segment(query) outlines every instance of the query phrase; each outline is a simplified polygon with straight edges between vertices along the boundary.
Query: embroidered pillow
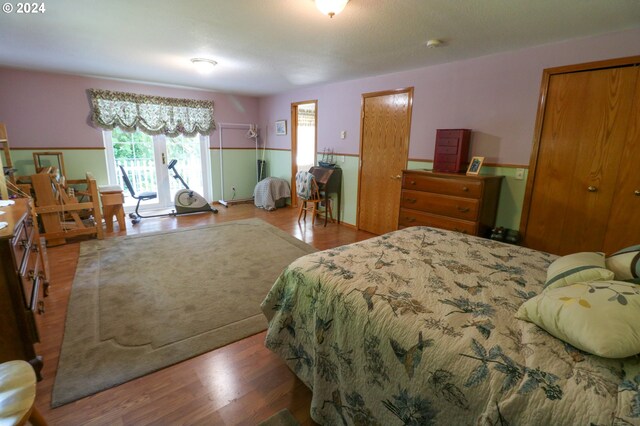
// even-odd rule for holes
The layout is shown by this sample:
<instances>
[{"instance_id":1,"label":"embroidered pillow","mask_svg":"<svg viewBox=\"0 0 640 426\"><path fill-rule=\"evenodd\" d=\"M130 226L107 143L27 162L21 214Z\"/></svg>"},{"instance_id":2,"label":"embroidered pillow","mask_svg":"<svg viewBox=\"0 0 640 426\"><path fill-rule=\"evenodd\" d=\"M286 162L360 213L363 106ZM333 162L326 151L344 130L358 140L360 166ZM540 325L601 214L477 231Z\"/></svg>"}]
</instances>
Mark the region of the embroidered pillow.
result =
<instances>
[{"instance_id":1,"label":"embroidered pillow","mask_svg":"<svg viewBox=\"0 0 640 426\"><path fill-rule=\"evenodd\" d=\"M586 252L582 252L561 257L555 260L548 268L546 281L544 285L545 289L550 289L564 286L579 282L606 280L610 280L614 279L614 273L606 269L604 253Z\"/></svg>"},{"instance_id":2,"label":"embroidered pillow","mask_svg":"<svg viewBox=\"0 0 640 426\"><path fill-rule=\"evenodd\" d=\"M606 268L614 272L616 280L621 280L640 283L640 245L636 245L621 250L606 258Z\"/></svg>"},{"instance_id":3,"label":"embroidered pillow","mask_svg":"<svg viewBox=\"0 0 640 426\"><path fill-rule=\"evenodd\" d=\"M596 281L594 282L578 283L548 290L523 303L516 314L516 318L532 322L556 337L586 352L606 358L626 358L640 353L640 287L630 283L614 281Z\"/></svg>"}]
</instances>

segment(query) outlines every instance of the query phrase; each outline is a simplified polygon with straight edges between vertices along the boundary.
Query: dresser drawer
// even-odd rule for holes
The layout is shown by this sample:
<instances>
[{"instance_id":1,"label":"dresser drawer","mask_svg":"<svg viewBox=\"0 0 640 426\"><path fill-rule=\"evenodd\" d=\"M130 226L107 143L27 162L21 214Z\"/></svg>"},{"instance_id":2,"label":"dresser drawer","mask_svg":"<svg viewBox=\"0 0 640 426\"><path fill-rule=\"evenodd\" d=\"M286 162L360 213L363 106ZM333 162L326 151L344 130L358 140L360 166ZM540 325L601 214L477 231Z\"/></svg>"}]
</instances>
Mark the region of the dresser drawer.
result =
<instances>
[{"instance_id":1,"label":"dresser drawer","mask_svg":"<svg viewBox=\"0 0 640 426\"><path fill-rule=\"evenodd\" d=\"M454 140L454 143L450 145L444 144L441 146L436 147L435 152L436 156L439 154L450 154L456 156L454 155L458 153L458 147Z\"/></svg>"},{"instance_id":2,"label":"dresser drawer","mask_svg":"<svg viewBox=\"0 0 640 426\"><path fill-rule=\"evenodd\" d=\"M33 342L40 342L40 331L42 327L42 314L44 314L44 298L42 284L42 280L40 277L36 277L34 283L32 299L29 307L30 315L27 315L28 321L28 325L30 337Z\"/></svg>"},{"instance_id":3,"label":"dresser drawer","mask_svg":"<svg viewBox=\"0 0 640 426\"><path fill-rule=\"evenodd\" d=\"M480 199L482 192L482 182L464 179L448 178L443 178L406 173L403 177L402 188L406 189L422 191L462 197Z\"/></svg>"},{"instance_id":4,"label":"dresser drawer","mask_svg":"<svg viewBox=\"0 0 640 426\"><path fill-rule=\"evenodd\" d=\"M23 269L20 274L20 279L22 286L22 290L24 298L25 307L29 309L34 295L35 283L41 274L40 257L36 247L32 246L27 252L27 257Z\"/></svg>"},{"instance_id":5,"label":"dresser drawer","mask_svg":"<svg viewBox=\"0 0 640 426\"><path fill-rule=\"evenodd\" d=\"M432 214L417 211L404 208L400 208L400 212L399 225L404 227L413 226L427 226L456 231L471 235L477 235L477 223L460 220Z\"/></svg>"},{"instance_id":6,"label":"dresser drawer","mask_svg":"<svg viewBox=\"0 0 640 426\"><path fill-rule=\"evenodd\" d=\"M472 221L477 220L479 208L479 200L475 199L456 197L426 192L407 190L403 190L401 198L401 207L416 210Z\"/></svg>"},{"instance_id":7,"label":"dresser drawer","mask_svg":"<svg viewBox=\"0 0 640 426\"><path fill-rule=\"evenodd\" d=\"M30 236L27 232L27 228L24 222L19 225L19 229L15 230L15 236L11 243L11 248L14 256L15 264L16 268L18 272L22 272L24 263L25 257L28 253L28 251L30 244Z\"/></svg>"}]
</instances>

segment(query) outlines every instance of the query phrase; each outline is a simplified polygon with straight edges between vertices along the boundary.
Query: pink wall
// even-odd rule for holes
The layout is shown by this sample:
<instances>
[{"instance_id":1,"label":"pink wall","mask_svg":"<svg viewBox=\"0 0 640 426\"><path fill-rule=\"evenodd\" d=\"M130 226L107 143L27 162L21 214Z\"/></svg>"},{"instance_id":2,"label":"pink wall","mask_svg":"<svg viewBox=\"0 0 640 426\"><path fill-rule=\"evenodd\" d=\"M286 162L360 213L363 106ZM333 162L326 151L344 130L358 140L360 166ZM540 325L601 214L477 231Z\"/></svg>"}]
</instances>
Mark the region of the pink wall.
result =
<instances>
[{"instance_id":1,"label":"pink wall","mask_svg":"<svg viewBox=\"0 0 640 426\"><path fill-rule=\"evenodd\" d=\"M290 103L318 99L318 149L332 148L338 153L359 154L361 94L365 93L414 86L414 98L409 158L433 159L435 133L437 128L469 128L473 130L471 154L485 156L488 163L514 164L527 165L529 161L542 72L546 68L640 54L640 29L626 31L542 46L391 74L302 89L260 99L260 126L263 130L268 123L267 145L276 148L290 148L290 136L275 136L274 122L279 119L290 121ZM348 137L342 141L339 136L344 129Z\"/></svg>"},{"instance_id":2,"label":"pink wall","mask_svg":"<svg viewBox=\"0 0 640 426\"><path fill-rule=\"evenodd\" d=\"M6 123L10 143L12 148L65 148L70 147L93 148L103 147L102 133L100 129L93 126L90 120L90 104L86 89L93 88L120 91L159 96L214 101L214 114L217 122L245 123L256 123L258 119L258 98L205 91L176 88L87 77L75 76L4 68L0 68L0 122ZM219 140L215 130L211 136L211 146L218 146ZM225 141L225 147L235 146L233 141ZM239 138L240 147L245 145L245 141Z\"/></svg>"}]
</instances>

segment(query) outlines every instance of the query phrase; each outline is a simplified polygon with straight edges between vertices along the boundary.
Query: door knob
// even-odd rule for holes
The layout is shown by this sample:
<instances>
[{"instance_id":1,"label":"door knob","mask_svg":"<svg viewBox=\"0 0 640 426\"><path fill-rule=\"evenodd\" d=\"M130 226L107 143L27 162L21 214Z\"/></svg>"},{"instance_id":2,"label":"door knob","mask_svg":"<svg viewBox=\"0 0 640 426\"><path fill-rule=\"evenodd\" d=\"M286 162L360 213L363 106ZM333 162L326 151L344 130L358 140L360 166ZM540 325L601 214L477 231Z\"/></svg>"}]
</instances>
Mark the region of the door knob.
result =
<instances>
[{"instance_id":1,"label":"door knob","mask_svg":"<svg viewBox=\"0 0 640 426\"><path fill-rule=\"evenodd\" d=\"M598 187L590 186L586 189L590 192L597 192L598 189L596 188Z\"/></svg>"},{"instance_id":2,"label":"door knob","mask_svg":"<svg viewBox=\"0 0 640 426\"><path fill-rule=\"evenodd\" d=\"M634 193L635 196L640 196L640 190L635 190Z\"/></svg>"}]
</instances>

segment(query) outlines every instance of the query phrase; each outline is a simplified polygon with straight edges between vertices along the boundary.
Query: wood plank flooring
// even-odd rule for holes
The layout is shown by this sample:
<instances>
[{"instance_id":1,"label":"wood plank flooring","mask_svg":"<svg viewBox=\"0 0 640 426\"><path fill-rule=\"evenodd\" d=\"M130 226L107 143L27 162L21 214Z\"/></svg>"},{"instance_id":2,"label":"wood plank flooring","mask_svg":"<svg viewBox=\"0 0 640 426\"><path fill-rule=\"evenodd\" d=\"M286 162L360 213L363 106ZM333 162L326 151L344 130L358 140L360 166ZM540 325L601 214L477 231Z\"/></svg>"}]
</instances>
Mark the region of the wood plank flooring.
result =
<instances>
[{"instance_id":1,"label":"wood plank flooring","mask_svg":"<svg viewBox=\"0 0 640 426\"><path fill-rule=\"evenodd\" d=\"M51 395L62 341L68 300L79 254L79 242L48 249L51 272L51 287L41 325L41 341L38 352L44 357L43 380L38 383L36 405L51 425L254 425L287 407L302 425L314 425L309 415L311 391L294 376L281 359L263 346L265 331L237 342L80 400L54 409L50 408ZM284 208L269 213L247 203L219 208L219 214L202 214L178 217L145 219L135 227L127 220L127 231L110 235L127 235L173 229L255 217L262 219L319 249L326 249L370 238L372 234L335 224L311 226L311 220L298 225L296 209Z\"/></svg>"}]
</instances>

